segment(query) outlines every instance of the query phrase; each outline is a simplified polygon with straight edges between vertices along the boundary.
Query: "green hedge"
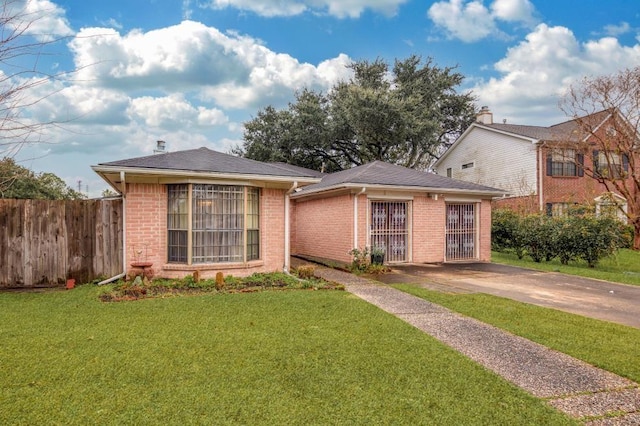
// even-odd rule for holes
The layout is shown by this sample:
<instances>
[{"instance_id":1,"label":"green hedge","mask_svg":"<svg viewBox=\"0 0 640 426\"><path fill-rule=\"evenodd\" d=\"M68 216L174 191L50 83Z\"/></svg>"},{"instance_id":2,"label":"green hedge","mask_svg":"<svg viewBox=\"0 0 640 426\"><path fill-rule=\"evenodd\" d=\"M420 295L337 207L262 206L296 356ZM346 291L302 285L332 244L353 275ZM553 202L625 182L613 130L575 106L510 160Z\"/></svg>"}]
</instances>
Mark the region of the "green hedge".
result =
<instances>
[{"instance_id":1,"label":"green hedge","mask_svg":"<svg viewBox=\"0 0 640 426\"><path fill-rule=\"evenodd\" d=\"M530 257L536 262L548 261L557 258L564 264L579 259L586 261L590 267L595 267L599 260L614 253L619 249L629 247L630 243L630 227L624 224L615 218L608 216L597 217L584 209L573 211L570 215L562 217L552 217L540 214L521 216L510 210L497 210L493 212L492 225L492 249L496 251L510 251L516 253L520 259L526 255Z\"/></svg>"}]
</instances>

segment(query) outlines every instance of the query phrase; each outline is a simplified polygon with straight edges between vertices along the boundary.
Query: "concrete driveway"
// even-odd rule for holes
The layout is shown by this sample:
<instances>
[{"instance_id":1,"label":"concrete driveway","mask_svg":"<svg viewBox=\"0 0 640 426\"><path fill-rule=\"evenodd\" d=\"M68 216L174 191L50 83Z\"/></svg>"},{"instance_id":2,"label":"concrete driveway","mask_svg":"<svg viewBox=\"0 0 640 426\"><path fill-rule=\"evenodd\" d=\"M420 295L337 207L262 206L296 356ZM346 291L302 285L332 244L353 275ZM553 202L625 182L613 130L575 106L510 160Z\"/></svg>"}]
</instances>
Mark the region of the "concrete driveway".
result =
<instances>
[{"instance_id":1,"label":"concrete driveway","mask_svg":"<svg viewBox=\"0 0 640 426\"><path fill-rule=\"evenodd\" d=\"M510 266L486 263L475 263L471 264L409 265L395 265L391 273L380 275L374 279L387 283L416 283L428 288L440 291L459 293L485 293L590 317L640 328L640 287L578 277L556 273L536 271Z\"/></svg>"}]
</instances>

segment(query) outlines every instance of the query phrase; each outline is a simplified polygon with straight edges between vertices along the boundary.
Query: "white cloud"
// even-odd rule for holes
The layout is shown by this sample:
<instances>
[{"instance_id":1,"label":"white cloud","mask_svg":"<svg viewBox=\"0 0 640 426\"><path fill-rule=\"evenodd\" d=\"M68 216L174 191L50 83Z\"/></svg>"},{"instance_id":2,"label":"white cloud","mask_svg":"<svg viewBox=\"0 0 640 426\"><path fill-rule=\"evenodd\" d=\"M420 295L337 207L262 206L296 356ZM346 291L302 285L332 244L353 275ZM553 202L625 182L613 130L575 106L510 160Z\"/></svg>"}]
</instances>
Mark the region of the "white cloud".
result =
<instances>
[{"instance_id":1,"label":"white cloud","mask_svg":"<svg viewBox=\"0 0 640 426\"><path fill-rule=\"evenodd\" d=\"M100 86L123 90L161 90L167 93L179 91L192 91L201 94L204 99L214 100L220 107L237 108L261 106L285 98L289 98L294 91L306 87L326 89L338 80L348 75L346 64L351 61L345 54L326 61L317 66L299 61L287 54L281 54L271 51L254 38L231 33L225 35L216 29L191 21L185 21L178 25L158 30L146 32L134 31L122 36L113 29L95 28L82 29L70 44L75 56L76 66L80 68L78 79L87 85Z\"/></svg>"},{"instance_id":2,"label":"white cloud","mask_svg":"<svg viewBox=\"0 0 640 426\"><path fill-rule=\"evenodd\" d=\"M215 126L227 124L229 120L221 110L217 109L208 109L202 106L194 106L190 103L180 94L173 94L169 96L158 98L146 96L133 99L129 108L128 113L134 120L141 121L144 125L157 128L168 129L191 128L195 126Z\"/></svg>"},{"instance_id":3,"label":"white cloud","mask_svg":"<svg viewBox=\"0 0 640 426\"><path fill-rule=\"evenodd\" d=\"M607 25L603 28L606 35L615 37L621 35L628 33L633 30L628 22L622 22L618 25Z\"/></svg>"},{"instance_id":4,"label":"white cloud","mask_svg":"<svg viewBox=\"0 0 640 426\"><path fill-rule=\"evenodd\" d=\"M43 99L39 102L33 105L30 112L32 116L43 122L54 122L73 125L91 125L95 124L114 125L126 124L129 120L125 112L130 102L130 98L124 93L108 89L93 87L86 87L74 85L60 88L61 82L52 83L39 87L38 91Z\"/></svg>"},{"instance_id":5,"label":"white cloud","mask_svg":"<svg viewBox=\"0 0 640 426\"><path fill-rule=\"evenodd\" d=\"M4 7L8 9L5 16L11 16L16 17L8 24L19 31L24 31L25 34L31 35L42 41L50 41L58 38L72 35L74 32L70 27L69 23L65 16L65 10L48 0L17 0L10 2L5 2Z\"/></svg>"},{"instance_id":6,"label":"white cloud","mask_svg":"<svg viewBox=\"0 0 640 426\"><path fill-rule=\"evenodd\" d=\"M501 21L532 26L536 21L535 16L535 8L529 0L495 0L488 9L481 0L445 0L434 3L428 10L428 16L437 26L445 30L449 37L459 39L465 42L474 42L492 35L502 34L497 25Z\"/></svg>"},{"instance_id":7,"label":"white cloud","mask_svg":"<svg viewBox=\"0 0 640 426\"><path fill-rule=\"evenodd\" d=\"M433 3L428 12L429 17L433 20L436 25L445 29L451 37L460 39L465 42L472 42L485 38L496 30L496 26L494 20L489 11L480 1L474 1L464 4L462 0L451 0Z\"/></svg>"},{"instance_id":8,"label":"white cloud","mask_svg":"<svg viewBox=\"0 0 640 426\"><path fill-rule=\"evenodd\" d=\"M560 26L552 27L541 24L520 43L508 50L506 56L494 65L499 77L480 82L472 89L481 104L490 106L496 116L501 117L508 113L510 121L515 120L522 124L549 124L556 122L564 117L557 105L560 98L571 84L583 77L614 73L623 68L636 66L640 61L640 45L622 46L615 38L607 37L596 40L580 43L569 29Z\"/></svg>"},{"instance_id":9,"label":"white cloud","mask_svg":"<svg viewBox=\"0 0 640 426\"><path fill-rule=\"evenodd\" d=\"M306 12L325 13L340 18L358 18L366 9L389 16L395 15L399 6L407 2L409 0L281 0L277 1L269 0L209 0L209 6L214 9L221 9L230 7L238 9L252 12L265 17L286 16L292 16L299 15Z\"/></svg>"},{"instance_id":10,"label":"white cloud","mask_svg":"<svg viewBox=\"0 0 640 426\"><path fill-rule=\"evenodd\" d=\"M495 0L491 6L492 15L497 19L510 22L519 22L527 24L535 24L535 8L529 0Z\"/></svg>"},{"instance_id":11,"label":"white cloud","mask_svg":"<svg viewBox=\"0 0 640 426\"><path fill-rule=\"evenodd\" d=\"M183 0L182 3L182 11L183 19L187 20L191 19L193 12L191 8L191 0Z\"/></svg>"}]
</instances>

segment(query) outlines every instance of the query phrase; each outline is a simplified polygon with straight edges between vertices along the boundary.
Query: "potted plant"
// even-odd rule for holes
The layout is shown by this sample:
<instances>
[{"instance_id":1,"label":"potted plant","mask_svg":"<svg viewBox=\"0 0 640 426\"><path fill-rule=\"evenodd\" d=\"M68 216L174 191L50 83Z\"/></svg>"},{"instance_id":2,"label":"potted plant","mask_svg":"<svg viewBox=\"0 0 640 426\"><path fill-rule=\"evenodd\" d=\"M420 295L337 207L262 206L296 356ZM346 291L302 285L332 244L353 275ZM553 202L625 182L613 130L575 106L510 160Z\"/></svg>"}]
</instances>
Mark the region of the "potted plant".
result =
<instances>
[{"instance_id":1,"label":"potted plant","mask_svg":"<svg viewBox=\"0 0 640 426\"><path fill-rule=\"evenodd\" d=\"M371 264L376 264L381 265L384 263L385 251L383 247L382 247L375 246L371 248L370 254Z\"/></svg>"}]
</instances>

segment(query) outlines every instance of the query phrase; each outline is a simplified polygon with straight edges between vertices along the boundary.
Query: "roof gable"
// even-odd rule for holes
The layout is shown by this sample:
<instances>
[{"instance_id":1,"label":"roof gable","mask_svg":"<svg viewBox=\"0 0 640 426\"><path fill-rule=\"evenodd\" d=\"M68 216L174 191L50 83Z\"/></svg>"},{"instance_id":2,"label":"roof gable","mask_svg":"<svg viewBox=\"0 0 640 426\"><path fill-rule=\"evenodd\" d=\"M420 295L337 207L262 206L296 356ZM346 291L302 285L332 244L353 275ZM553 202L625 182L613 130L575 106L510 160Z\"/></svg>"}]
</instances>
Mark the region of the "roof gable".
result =
<instances>
[{"instance_id":1,"label":"roof gable","mask_svg":"<svg viewBox=\"0 0 640 426\"><path fill-rule=\"evenodd\" d=\"M467 129L443 154L434 164L436 166L440 163L476 128L481 128L491 131L495 131L515 137L514 141L519 139L526 138L531 140L531 142L565 142L569 141L578 142L584 135L581 131L578 119L574 119L559 123L548 127L499 123L486 124L478 123L472 123ZM586 116L580 119L592 124L594 129L606 121L611 116L611 111L607 110L603 110Z\"/></svg>"}]
</instances>

